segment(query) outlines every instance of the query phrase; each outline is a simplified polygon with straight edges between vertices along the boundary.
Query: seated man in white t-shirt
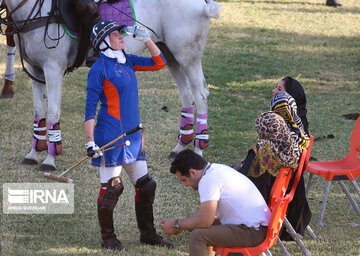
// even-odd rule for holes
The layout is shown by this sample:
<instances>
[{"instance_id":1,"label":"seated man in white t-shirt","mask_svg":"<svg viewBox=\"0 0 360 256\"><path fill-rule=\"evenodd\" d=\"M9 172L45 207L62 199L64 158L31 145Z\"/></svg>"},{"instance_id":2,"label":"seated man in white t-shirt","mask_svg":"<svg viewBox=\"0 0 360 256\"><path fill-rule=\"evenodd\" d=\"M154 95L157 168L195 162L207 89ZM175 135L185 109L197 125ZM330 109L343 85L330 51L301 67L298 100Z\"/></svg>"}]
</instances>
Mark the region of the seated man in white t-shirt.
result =
<instances>
[{"instance_id":1,"label":"seated man in white t-shirt","mask_svg":"<svg viewBox=\"0 0 360 256\"><path fill-rule=\"evenodd\" d=\"M185 187L191 187L199 192L201 202L199 211L193 215L183 219L171 219L163 220L159 223L167 236L180 234L184 230L191 230L189 246L190 256L204 256L213 255L212 246L227 247L253 247L258 245L264 241L267 232L267 228L271 215L270 211L265 201L260 193L253 183L245 176L230 167L224 165L206 162L203 158L191 150L187 149L179 153L175 158L171 165L170 171L183 183Z\"/></svg>"}]
</instances>

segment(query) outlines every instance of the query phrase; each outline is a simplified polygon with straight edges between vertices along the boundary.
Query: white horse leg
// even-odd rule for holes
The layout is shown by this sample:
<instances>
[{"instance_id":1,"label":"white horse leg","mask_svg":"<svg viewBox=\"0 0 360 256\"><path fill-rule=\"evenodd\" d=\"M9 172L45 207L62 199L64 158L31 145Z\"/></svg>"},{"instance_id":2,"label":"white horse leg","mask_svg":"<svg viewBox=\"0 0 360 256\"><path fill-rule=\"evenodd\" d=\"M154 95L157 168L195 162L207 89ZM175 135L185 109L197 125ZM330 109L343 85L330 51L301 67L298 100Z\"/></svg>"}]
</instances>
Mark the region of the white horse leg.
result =
<instances>
[{"instance_id":1,"label":"white horse leg","mask_svg":"<svg viewBox=\"0 0 360 256\"><path fill-rule=\"evenodd\" d=\"M172 67L168 61L168 66L173 78L178 86L182 105L182 110L180 122L180 132L178 144L172 150L168 158L173 158L179 152L185 148L188 143L190 143L193 137L192 132L193 126L194 102L196 106L197 112L196 126L195 149L194 151L198 154L202 156L203 150L208 146L209 140L207 120L207 116L209 91L202 71L201 63L200 60L197 64L187 65L181 65L186 68L183 68L177 65ZM183 137L186 140L182 141Z\"/></svg>"},{"instance_id":2,"label":"white horse leg","mask_svg":"<svg viewBox=\"0 0 360 256\"><path fill-rule=\"evenodd\" d=\"M60 125L59 121L60 117L60 109L62 92L63 68L56 63L46 63L44 70L45 78L47 82L48 108L48 123L49 135L48 154L46 158L42 163L39 170L44 171L51 171L56 169L55 160L62 152L61 135Z\"/></svg>"},{"instance_id":3,"label":"white horse leg","mask_svg":"<svg viewBox=\"0 0 360 256\"><path fill-rule=\"evenodd\" d=\"M188 79L190 83L197 111L196 128L195 147L194 151L198 154L202 156L203 150L208 147L209 141L207 118L208 116L208 106L209 90L206 83L203 73L200 59L198 62L193 61L193 64L183 66Z\"/></svg>"},{"instance_id":4,"label":"white horse leg","mask_svg":"<svg viewBox=\"0 0 360 256\"><path fill-rule=\"evenodd\" d=\"M190 84L183 70L175 59L169 51L168 48L160 44L159 46L161 50L167 59L168 67L172 76L178 87L180 97L182 104L181 114L180 121L180 128L178 142L176 146L172 150L168 157L169 158L175 158L176 154L183 150L193 139L193 133L194 111L195 109L194 104L194 100L190 86Z\"/></svg>"},{"instance_id":5,"label":"white horse leg","mask_svg":"<svg viewBox=\"0 0 360 256\"><path fill-rule=\"evenodd\" d=\"M21 164L33 165L38 163L38 152L42 151L47 149L46 138L46 121L45 117L46 109L46 89L45 85L32 80L33 99L34 111L34 135L33 139L32 148L29 154L24 159ZM44 79L42 71L38 68L28 65L29 72L40 79Z\"/></svg>"},{"instance_id":6,"label":"white horse leg","mask_svg":"<svg viewBox=\"0 0 360 256\"><path fill-rule=\"evenodd\" d=\"M14 67L15 57L16 47L7 46L7 55L6 62L5 77L4 84L3 88L1 92L1 98L12 98L14 95L13 87L13 83L15 79L15 74Z\"/></svg>"},{"instance_id":7,"label":"white horse leg","mask_svg":"<svg viewBox=\"0 0 360 256\"><path fill-rule=\"evenodd\" d=\"M15 79L15 71L14 67L15 61L16 47L8 46L7 47L7 51L6 66L5 75L5 79L13 82Z\"/></svg>"},{"instance_id":8,"label":"white horse leg","mask_svg":"<svg viewBox=\"0 0 360 256\"><path fill-rule=\"evenodd\" d=\"M7 51L6 65L5 76L4 85L1 94L0 98L11 98L14 96L13 85L15 78L15 69L14 71L15 55L16 49L14 40L13 35L6 35ZM5 33L9 33L13 31L12 30L11 27L7 26ZM10 16L8 21L10 22L12 21L11 17ZM6 14L8 13L7 11Z\"/></svg>"}]
</instances>

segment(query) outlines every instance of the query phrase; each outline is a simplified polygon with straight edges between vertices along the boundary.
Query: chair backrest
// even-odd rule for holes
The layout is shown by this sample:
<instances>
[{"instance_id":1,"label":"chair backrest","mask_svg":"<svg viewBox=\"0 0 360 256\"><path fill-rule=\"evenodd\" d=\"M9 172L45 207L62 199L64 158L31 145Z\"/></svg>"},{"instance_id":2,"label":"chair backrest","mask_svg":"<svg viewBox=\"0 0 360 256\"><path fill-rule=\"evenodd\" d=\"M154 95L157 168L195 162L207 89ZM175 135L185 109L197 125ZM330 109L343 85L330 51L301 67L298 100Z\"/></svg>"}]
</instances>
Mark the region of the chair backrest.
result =
<instances>
[{"instance_id":1,"label":"chair backrest","mask_svg":"<svg viewBox=\"0 0 360 256\"><path fill-rule=\"evenodd\" d=\"M272 247L276 242L284 220L288 206L288 205L292 200L299 181L302 175L302 172L307 154L307 150L304 149L301 156L295 176L293 184L291 189L289 193L285 195L289 182L291 175L292 170L288 168L282 168L279 173L279 174L272 187L270 195L270 202L269 207L272 214L268 228L267 235L265 241L268 240L268 248Z\"/></svg>"},{"instance_id":2,"label":"chair backrest","mask_svg":"<svg viewBox=\"0 0 360 256\"><path fill-rule=\"evenodd\" d=\"M310 159L311 151L314 139L314 138L311 134L309 135L310 139L310 143L307 149L307 154L305 160L303 171L303 172L305 171Z\"/></svg>"},{"instance_id":3,"label":"chair backrest","mask_svg":"<svg viewBox=\"0 0 360 256\"><path fill-rule=\"evenodd\" d=\"M358 117L358 118L353 129L352 134L350 140L350 150L349 155L351 155L353 157L358 158L358 156L357 155L360 150L360 117Z\"/></svg>"},{"instance_id":4,"label":"chair backrest","mask_svg":"<svg viewBox=\"0 0 360 256\"><path fill-rule=\"evenodd\" d=\"M267 235L262 245L268 248L272 247L276 242L284 220L288 205L291 201L288 195L285 196L291 176L292 170L289 168L282 168L279 173L272 187L270 194L270 199L269 208L271 212L271 218L268 227L267 231Z\"/></svg>"},{"instance_id":5,"label":"chair backrest","mask_svg":"<svg viewBox=\"0 0 360 256\"><path fill-rule=\"evenodd\" d=\"M303 170L307 155L307 149L303 149L298 166L295 176L293 184L291 190L288 194L289 197L290 195L290 201L292 201L293 197L300 179L302 175L302 170Z\"/></svg>"},{"instance_id":6,"label":"chair backrest","mask_svg":"<svg viewBox=\"0 0 360 256\"><path fill-rule=\"evenodd\" d=\"M274 205L270 221L268 227L267 231L267 235L263 243L265 243L266 249L268 249L272 247L276 242L283 224L284 220L290 200L288 195L285 197L279 198Z\"/></svg>"},{"instance_id":7,"label":"chair backrest","mask_svg":"<svg viewBox=\"0 0 360 256\"><path fill-rule=\"evenodd\" d=\"M272 187L268 204L271 213L272 211L273 213L273 208L275 207L277 200L284 197L286 193L291 176L292 170L293 169L287 168L282 168L279 172L278 176L275 181Z\"/></svg>"},{"instance_id":8,"label":"chair backrest","mask_svg":"<svg viewBox=\"0 0 360 256\"><path fill-rule=\"evenodd\" d=\"M276 203L276 200L284 196L287 190L288 186L291 176L292 170L289 168L282 168L272 187L270 194L269 204L269 208L271 212L274 207ZM290 201L291 201L294 195L297 186L302 174L302 172L305 162L307 155L307 151L308 150L304 149L301 155L301 156L295 176L293 184L291 189L289 193L290 197Z\"/></svg>"}]
</instances>

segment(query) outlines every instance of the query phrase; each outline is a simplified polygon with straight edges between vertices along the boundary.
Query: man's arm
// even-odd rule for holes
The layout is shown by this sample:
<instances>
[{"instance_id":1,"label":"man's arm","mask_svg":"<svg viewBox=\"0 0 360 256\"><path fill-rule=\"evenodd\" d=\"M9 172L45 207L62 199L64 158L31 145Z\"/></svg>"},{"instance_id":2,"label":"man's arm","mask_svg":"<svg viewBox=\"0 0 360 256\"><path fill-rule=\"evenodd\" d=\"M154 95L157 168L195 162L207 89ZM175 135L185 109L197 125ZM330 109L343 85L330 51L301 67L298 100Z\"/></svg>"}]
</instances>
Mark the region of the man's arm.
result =
<instances>
[{"instance_id":1,"label":"man's arm","mask_svg":"<svg viewBox=\"0 0 360 256\"><path fill-rule=\"evenodd\" d=\"M162 226L162 230L164 231L166 235L170 236L171 235L180 234L182 230L192 230L196 228L207 228L211 226L214 222L217 208L218 200L212 200L201 203L199 211L195 213L195 214L184 219L179 220L178 223L180 230L178 231L174 230L175 219L162 220L159 224Z\"/></svg>"}]
</instances>

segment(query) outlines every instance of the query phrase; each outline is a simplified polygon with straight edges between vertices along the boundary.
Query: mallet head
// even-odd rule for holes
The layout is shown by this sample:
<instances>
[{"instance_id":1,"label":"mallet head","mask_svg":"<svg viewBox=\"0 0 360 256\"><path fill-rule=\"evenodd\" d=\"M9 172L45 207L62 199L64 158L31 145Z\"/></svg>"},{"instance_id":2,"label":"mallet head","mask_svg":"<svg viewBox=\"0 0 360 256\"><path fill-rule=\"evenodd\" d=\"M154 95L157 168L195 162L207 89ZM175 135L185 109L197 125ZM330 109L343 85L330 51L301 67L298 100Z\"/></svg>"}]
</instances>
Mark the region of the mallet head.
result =
<instances>
[{"instance_id":1,"label":"mallet head","mask_svg":"<svg viewBox=\"0 0 360 256\"><path fill-rule=\"evenodd\" d=\"M55 175L47 172L45 172L43 173L43 177L45 177L45 178L61 182L66 183L73 183L73 180L69 178L64 177Z\"/></svg>"}]
</instances>

